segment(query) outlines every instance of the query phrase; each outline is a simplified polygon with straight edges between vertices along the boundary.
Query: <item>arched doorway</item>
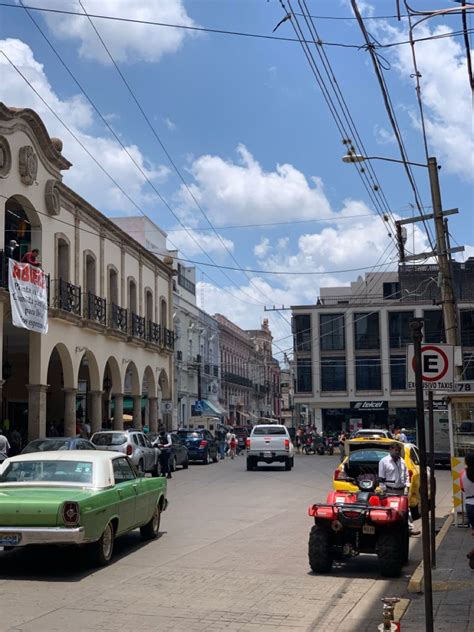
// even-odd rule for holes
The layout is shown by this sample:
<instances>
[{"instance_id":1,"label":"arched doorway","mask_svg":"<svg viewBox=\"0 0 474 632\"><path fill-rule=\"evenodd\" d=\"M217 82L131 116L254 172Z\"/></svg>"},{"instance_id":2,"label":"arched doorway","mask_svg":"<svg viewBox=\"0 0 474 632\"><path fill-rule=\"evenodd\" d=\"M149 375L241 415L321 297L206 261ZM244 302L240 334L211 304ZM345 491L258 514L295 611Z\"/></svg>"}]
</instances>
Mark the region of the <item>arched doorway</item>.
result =
<instances>
[{"instance_id":1,"label":"arched doorway","mask_svg":"<svg viewBox=\"0 0 474 632\"><path fill-rule=\"evenodd\" d=\"M71 357L68 350L64 344L60 343L53 348L49 359L47 375L47 382L49 386L46 401L46 417L47 423L46 434L50 436L76 436L76 423L77 419L76 402L77 389L75 383Z\"/></svg>"},{"instance_id":2,"label":"arched doorway","mask_svg":"<svg viewBox=\"0 0 474 632\"><path fill-rule=\"evenodd\" d=\"M41 223L36 212L30 202L22 196L12 196L5 202L5 222L4 249L7 256L20 261L24 254L33 248L41 249Z\"/></svg>"},{"instance_id":3,"label":"arched doorway","mask_svg":"<svg viewBox=\"0 0 474 632\"><path fill-rule=\"evenodd\" d=\"M142 383L142 401L144 404L144 423L148 428L150 432L157 432L158 420L158 407L156 393L156 386L155 377L150 366L147 366L144 373Z\"/></svg>"},{"instance_id":4,"label":"arched doorway","mask_svg":"<svg viewBox=\"0 0 474 632\"><path fill-rule=\"evenodd\" d=\"M159 375L158 382L160 398L158 402L159 410L158 415L167 430L172 430L172 411L171 392L169 384L169 380L166 372L163 368Z\"/></svg>"},{"instance_id":5,"label":"arched doorway","mask_svg":"<svg viewBox=\"0 0 474 632\"><path fill-rule=\"evenodd\" d=\"M77 383L76 416L84 435L89 435L100 430L102 423L102 392L97 362L94 355L90 350L86 350L81 359L78 372Z\"/></svg>"},{"instance_id":6,"label":"arched doorway","mask_svg":"<svg viewBox=\"0 0 474 632\"><path fill-rule=\"evenodd\" d=\"M141 429L143 425L142 408L142 385L140 382L138 370L134 362L129 362L125 371L124 384L124 425L137 429Z\"/></svg>"}]
</instances>

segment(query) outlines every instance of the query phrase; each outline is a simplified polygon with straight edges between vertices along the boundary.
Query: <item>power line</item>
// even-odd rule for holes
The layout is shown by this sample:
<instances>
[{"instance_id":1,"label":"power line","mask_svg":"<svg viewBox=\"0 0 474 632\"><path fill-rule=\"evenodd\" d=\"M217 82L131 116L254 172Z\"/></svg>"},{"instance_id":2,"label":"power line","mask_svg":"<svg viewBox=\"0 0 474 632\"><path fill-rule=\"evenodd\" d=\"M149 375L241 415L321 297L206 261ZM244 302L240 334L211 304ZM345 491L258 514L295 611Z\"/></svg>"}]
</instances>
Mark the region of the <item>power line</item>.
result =
<instances>
[{"instance_id":1,"label":"power line","mask_svg":"<svg viewBox=\"0 0 474 632\"><path fill-rule=\"evenodd\" d=\"M27 5L16 5L4 2L0 2L0 6L13 9L24 8L34 11L73 16L88 17L105 20L135 24L172 28L197 32L201 32L258 39L298 43L299 39L272 35L222 29L218 29L178 24L166 23L149 20L142 20L135 18L129 18L106 15L102 14L84 13L70 10L31 6ZM327 46L354 49L359 49L361 45L338 42L325 42L319 42ZM447 37L462 36L465 32L461 30L447 34L442 34L428 38L421 38L415 41L425 41L428 39L436 39ZM409 41L402 41L385 44L378 45L379 48L385 48L398 45L404 45L409 43ZM374 19L387 19L383 17L374 17ZM355 19L350 17L340 19ZM319 19L325 19L323 16ZM308 40L307 43L313 43Z\"/></svg>"},{"instance_id":2,"label":"power line","mask_svg":"<svg viewBox=\"0 0 474 632\"><path fill-rule=\"evenodd\" d=\"M91 17L87 16L88 20L111 61L132 98L145 120L153 135L158 142L177 175L185 187L189 195L213 231L224 248L239 268L225 267L220 268L243 272L251 285L259 292L268 299L266 293L253 282L247 271L243 269L225 242L214 227L204 210L192 192L190 188L164 144L144 110L129 83L125 77L95 25ZM188 229L187 234L193 238L193 240L212 263L215 263L204 249L194 237ZM174 216L185 229L185 227L179 216L172 211ZM82 0L78 0L81 7L85 14L87 13L81 1ZM278 315L288 324L291 323L281 314ZM253 298L246 293L241 287L240 291Z\"/></svg>"}]
</instances>

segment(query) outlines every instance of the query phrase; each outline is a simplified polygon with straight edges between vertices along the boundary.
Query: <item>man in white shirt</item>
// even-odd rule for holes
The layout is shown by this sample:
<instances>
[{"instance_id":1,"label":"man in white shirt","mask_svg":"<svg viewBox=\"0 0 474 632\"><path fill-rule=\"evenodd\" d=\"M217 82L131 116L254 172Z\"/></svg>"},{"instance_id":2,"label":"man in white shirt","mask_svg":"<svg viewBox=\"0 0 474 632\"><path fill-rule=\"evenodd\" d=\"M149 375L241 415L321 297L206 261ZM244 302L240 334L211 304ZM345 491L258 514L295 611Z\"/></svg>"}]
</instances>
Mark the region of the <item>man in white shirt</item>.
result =
<instances>
[{"instance_id":1,"label":"man in white shirt","mask_svg":"<svg viewBox=\"0 0 474 632\"><path fill-rule=\"evenodd\" d=\"M381 487L386 490L389 495L404 495L407 493L406 489L409 485L409 480L408 471L405 463L401 456L401 445L395 443L390 446L388 455L379 461L378 474L380 481ZM411 535L417 535L421 532L414 529L413 523L410 510L408 511L408 524Z\"/></svg>"},{"instance_id":2,"label":"man in white shirt","mask_svg":"<svg viewBox=\"0 0 474 632\"><path fill-rule=\"evenodd\" d=\"M0 452L2 452L7 455L8 455L10 448L11 447L7 438L3 433L3 429L0 429Z\"/></svg>"},{"instance_id":3,"label":"man in white shirt","mask_svg":"<svg viewBox=\"0 0 474 632\"><path fill-rule=\"evenodd\" d=\"M406 433L406 428L402 428L400 434L400 438L399 440L404 443L405 443L408 441Z\"/></svg>"}]
</instances>

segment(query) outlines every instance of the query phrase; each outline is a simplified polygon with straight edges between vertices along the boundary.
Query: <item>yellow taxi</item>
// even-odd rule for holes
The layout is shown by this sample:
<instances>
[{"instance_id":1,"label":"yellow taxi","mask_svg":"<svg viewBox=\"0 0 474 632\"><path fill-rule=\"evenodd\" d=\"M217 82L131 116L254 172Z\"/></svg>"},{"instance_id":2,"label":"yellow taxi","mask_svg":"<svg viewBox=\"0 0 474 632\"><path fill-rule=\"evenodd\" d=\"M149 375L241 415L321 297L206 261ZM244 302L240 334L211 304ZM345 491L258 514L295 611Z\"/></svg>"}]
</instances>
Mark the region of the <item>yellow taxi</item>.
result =
<instances>
[{"instance_id":1,"label":"yellow taxi","mask_svg":"<svg viewBox=\"0 0 474 632\"><path fill-rule=\"evenodd\" d=\"M361 473L378 473L378 463L383 457L389 454L389 446L395 443L401 446L401 456L404 460L407 467L410 484L409 489L409 504L413 520L420 517L420 463L418 449L415 445L377 436L364 436L345 441L345 457L334 473L333 486L336 491L350 491L357 492L358 488L347 478L354 478Z\"/></svg>"}]
</instances>

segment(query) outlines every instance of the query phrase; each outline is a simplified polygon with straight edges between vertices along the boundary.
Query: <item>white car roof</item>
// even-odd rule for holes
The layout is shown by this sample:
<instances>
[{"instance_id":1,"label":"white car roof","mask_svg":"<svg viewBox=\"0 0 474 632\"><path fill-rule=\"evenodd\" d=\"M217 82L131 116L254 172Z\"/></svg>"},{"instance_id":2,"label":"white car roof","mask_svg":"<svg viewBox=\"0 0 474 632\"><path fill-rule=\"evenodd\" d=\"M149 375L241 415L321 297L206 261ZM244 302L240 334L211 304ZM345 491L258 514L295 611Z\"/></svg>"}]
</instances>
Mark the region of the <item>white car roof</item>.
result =
<instances>
[{"instance_id":1,"label":"white car roof","mask_svg":"<svg viewBox=\"0 0 474 632\"><path fill-rule=\"evenodd\" d=\"M72 482L71 486L103 488L113 485L113 475L112 460L119 458L127 458L124 454L118 452L95 450L74 450L62 451L57 451L39 452L24 454L8 458L0 465L0 474L4 471L10 463L15 462L46 461L73 461L90 462L93 466L93 481L92 485L86 485ZM46 483L47 486L55 487L59 485L53 483ZM0 487L5 484L0 483Z\"/></svg>"}]
</instances>

